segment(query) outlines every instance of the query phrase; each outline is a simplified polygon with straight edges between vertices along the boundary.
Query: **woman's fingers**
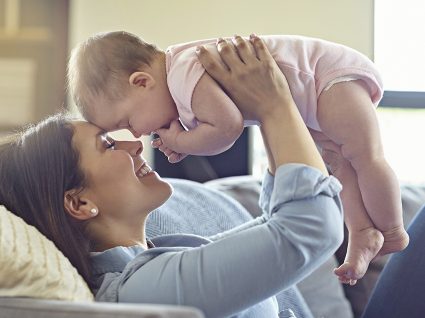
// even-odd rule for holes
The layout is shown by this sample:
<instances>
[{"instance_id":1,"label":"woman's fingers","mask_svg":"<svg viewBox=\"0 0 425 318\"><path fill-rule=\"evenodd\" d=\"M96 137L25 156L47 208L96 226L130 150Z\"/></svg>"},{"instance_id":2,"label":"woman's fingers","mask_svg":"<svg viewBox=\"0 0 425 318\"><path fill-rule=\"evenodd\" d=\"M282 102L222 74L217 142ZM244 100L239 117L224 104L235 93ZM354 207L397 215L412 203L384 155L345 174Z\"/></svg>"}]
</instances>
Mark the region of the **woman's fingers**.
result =
<instances>
[{"instance_id":1,"label":"woman's fingers","mask_svg":"<svg viewBox=\"0 0 425 318\"><path fill-rule=\"evenodd\" d=\"M230 75L228 68L224 66L224 64L219 62L205 47L201 46L196 48L196 52L199 60L203 66L206 70L208 74L220 83L227 83Z\"/></svg>"},{"instance_id":2,"label":"woman's fingers","mask_svg":"<svg viewBox=\"0 0 425 318\"><path fill-rule=\"evenodd\" d=\"M228 69L218 61L218 57L213 55L204 48L198 53L199 59L211 77L217 81L227 93L240 110L245 119L251 119L260 121L274 111L279 107L272 103L264 103L264 101L278 100L286 100L288 104L293 102L287 81L284 75L272 57L262 40L255 36L252 36L252 42L255 46L255 53L250 51L249 45L251 44L239 37L235 37L235 41L236 47L230 43L221 39L217 43L217 49L220 54L219 56L228 67ZM238 56L237 50L241 51ZM257 58L258 55L261 59Z\"/></svg>"},{"instance_id":3,"label":"woman's fingers","mask_svg":"<svg viewBox=\"0 0 425 318\"><path fill-rule=\"evenodd\" d=\"M258 61L257 58L256 53L251 42L245 39L238 35L235 35L233 39L233 43L241 60L245 63L252 63L256 61Z\"/></svg>"},{"instance_id":4,"label":"woman's fingers","mask_svg":"<svg viewBox=\"0 0 425 318\"><path fill-rule=\"evenodd\" d=\"M253 66L255 62L258 62L256 51L253 46L253 42L246 40L241 37L236 35L232 42L226 40L221 38L217 40L216 46L221 58L221 61L217 61L213 54L202 46L197 48L196 52L199 60L209 74L219 82L225 85L230 84L232 71L240 72L242 64L248 64ZM257 39L261 41L258 45L258 49L261 53L263 57L267 56L268 51L264 49L262 41L258 38Z\"/></svg>"},{"instance_id":5,"label":"woman's fingers","mask_svg":"<svg viewBox=\"0 0 425 318\"><path fill-rule=\"evenodd\" d=\"M234 47L233 43L221 38L220 37L217 41L217 49L223 61L230 70L242 64L243 62L236 51L235 47Z\"/></svg>"},{"instance_id":6,"label":"woman's fingers","mask_svg":"<svg viewBox=\"0 0 425 318\"><path fill-rule=\"evenodd\" d=\"M263 40L256 35L251 33L250 37L250 41L252 44L256 53L257 58L261 61L273 60L273 59Z\"/></svg>"}]
</instances>

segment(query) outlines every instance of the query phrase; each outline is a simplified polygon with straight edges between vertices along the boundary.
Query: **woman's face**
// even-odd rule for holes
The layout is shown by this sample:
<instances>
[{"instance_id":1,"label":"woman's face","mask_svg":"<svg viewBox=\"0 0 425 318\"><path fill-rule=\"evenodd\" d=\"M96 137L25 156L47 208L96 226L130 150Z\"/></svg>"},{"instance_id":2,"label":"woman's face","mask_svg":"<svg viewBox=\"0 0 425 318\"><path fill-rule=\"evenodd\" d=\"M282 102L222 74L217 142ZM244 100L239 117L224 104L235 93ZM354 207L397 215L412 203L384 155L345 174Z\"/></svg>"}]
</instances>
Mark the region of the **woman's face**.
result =
<instances>
[{"instance_id":1,"label":"woman's face","mask_svg":"<svg viewBox=\"0 0 425 318\"><path fill-rule=\"evenodd\" d=\"M147 214L164 203L170 196L172 192L171 186L159 177L157 173L151 170L142 156L143 146L142 141L115 141L99 128L86 122L73 122L74 130L73 143L80 155L80 167L86 176L87 184L83 194L98 206L99 216L105 216L122 219L128 215L130 222L133 215Z\"/></svg>"}]
</instances>

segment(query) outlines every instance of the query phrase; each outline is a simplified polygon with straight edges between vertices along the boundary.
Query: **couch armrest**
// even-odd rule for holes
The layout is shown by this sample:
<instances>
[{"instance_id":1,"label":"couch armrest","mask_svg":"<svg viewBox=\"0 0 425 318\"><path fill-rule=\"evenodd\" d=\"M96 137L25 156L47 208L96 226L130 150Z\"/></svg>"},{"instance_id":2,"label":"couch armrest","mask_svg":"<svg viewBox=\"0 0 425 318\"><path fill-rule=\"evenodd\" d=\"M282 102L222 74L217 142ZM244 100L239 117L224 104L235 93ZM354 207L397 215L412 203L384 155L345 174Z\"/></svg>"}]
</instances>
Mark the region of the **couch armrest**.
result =
<instances>
[{"instance_id":1,"label":"couch armrest","mask_svg":"<svg viewBox=\"0 0 425 318\"><path fill-rule=\"evenodd\" d=\"M102 302L78 302L24 298L14 298L0 297L0 318L68 318L72 317L81 318L203 318L204 316L199 310L191 307L163 305L143 304L104 303Z\"/></svg>"}]
</instances>

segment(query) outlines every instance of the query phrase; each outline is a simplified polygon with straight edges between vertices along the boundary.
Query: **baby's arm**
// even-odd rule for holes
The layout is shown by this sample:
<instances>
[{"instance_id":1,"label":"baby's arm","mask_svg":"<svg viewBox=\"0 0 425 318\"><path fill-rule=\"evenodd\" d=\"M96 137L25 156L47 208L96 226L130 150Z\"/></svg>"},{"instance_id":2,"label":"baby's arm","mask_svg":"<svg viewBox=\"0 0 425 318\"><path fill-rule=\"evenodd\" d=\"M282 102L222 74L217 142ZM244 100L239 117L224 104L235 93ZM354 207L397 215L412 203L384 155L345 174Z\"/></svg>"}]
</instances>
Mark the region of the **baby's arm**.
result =
<instances>
[{"instance_id":1,"label":"baby's arm","mask_svg":"<svg viewBox=\"0 0 425 318\"><path fill-rule=\"evenodd\" d=\"M199 123L197 127L191 130L187 131L172 124L169 129L160 129L156 131L161 140L162 146L158 148L167 155L165 149L177 153L182 153L196 155L213 155L221 153L230 148L243 131L243 119L241 114L230 98L226 94L212 78L206 72L201 78L195 88L192 98L192 109Z\"/></svg>"}]
</instances>

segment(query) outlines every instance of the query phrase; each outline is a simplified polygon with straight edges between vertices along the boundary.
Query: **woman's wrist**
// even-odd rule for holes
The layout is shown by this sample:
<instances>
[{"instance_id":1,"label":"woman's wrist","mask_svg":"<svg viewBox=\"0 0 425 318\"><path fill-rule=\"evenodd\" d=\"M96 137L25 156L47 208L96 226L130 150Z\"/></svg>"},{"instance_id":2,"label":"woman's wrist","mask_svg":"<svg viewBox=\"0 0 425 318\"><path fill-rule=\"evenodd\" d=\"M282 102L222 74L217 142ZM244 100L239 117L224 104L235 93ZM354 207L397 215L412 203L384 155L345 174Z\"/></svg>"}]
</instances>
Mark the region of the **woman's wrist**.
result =
<instances>
[{"instance_id":1,"label":"woman's wrist","mask_svg":"<svg viewBox=\"0 0 425 318\"><path fill-rule=\"evenodd\" d=\"M291 163L299 163L308 165L317 168L327 175L327 170L314 142L294 102L293 102L277 108L275 112L271 112L264 116L261 125L261 129L265 145L269 148L268 152L273 159L274 165L270 165L273 170L284 164ZM270 172L274 174L275 171Z\"/></svg>"},{"instance_id":2,"label":"woman's wrist","mask_svg":"<svg viewBox=\"0 0 425 318\"><path fill-rule=\"evenodd\" d=\"M269 111L261 115L260 121L262 128L269 128L269 126L271 130L276 130L285 129L286 125L292 125L296 122L300 120L303 122L298 109L295 103L292 99L289 101L285 101L281 99L276 102L274 102L275 106L273 107L269 107Z\"/></svg>"}]
</instances>

